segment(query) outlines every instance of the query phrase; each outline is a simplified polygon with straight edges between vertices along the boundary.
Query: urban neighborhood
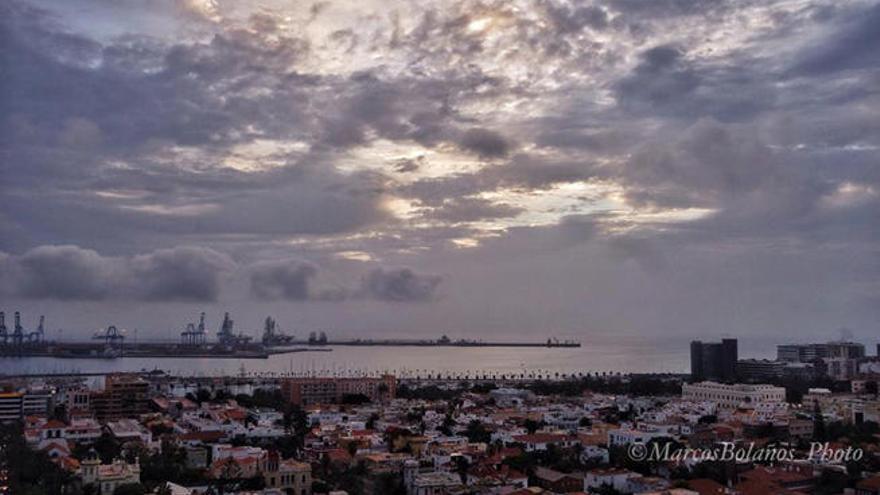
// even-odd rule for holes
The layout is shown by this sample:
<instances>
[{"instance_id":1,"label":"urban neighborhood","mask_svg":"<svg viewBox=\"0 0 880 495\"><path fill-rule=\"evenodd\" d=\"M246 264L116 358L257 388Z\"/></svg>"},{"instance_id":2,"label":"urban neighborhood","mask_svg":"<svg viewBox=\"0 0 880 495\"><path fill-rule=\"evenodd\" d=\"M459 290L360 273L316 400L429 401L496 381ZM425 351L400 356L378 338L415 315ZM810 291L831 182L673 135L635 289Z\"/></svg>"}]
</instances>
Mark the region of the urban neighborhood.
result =
<instances>
[{"instance_id":1,"label":"urban neighborhood","mask_svg":"<svg viewBox=\"0 0 880 495\"><path fill-rule=\"evenodd\" d=\"M0 493L127 494L385 494L418 495L465 494L659 494L682 495L833 494L880 495L880 399L877 392L880 358L866 355L864 345L848 342L777 346L777 360L739 359L737 339L719 342L691 342L691 375L598 373L493 375L448 377L437 374L401 379L391 375L325 376L241 372L238 377L174 376L161 371L91 375L10 376L1 379L0 414L4 446Z\"/></svg>"}]
</instances>

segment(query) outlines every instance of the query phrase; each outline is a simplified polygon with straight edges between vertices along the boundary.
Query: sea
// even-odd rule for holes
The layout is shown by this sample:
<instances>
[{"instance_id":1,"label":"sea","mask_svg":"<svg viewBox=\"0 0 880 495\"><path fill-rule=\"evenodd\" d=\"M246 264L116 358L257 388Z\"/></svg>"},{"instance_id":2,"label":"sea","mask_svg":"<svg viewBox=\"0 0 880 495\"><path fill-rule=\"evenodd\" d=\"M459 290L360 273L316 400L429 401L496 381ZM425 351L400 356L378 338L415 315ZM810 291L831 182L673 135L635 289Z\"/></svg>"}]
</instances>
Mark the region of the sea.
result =
<instances>
[{"instance_id":1,"label":"sea","mask_svg":"<svg viewBox=\"0 0 880 495\"><path fill-rule=\"evenodd\" d=\"M161 370L179 376L302 375L327 376L353 376L392 373L400 377L448 376L457 377L516 375L549 376L585 373L687 373L689 369L689 339L653 340L641 338L604 339L600 342L583 342L580 348L509 347L380 347L328 346L325 350L272 355L266 359L212 358L152 358L134 357L81 359L44 357L0 357L0 375L39 374L100 373ZM773 358L775 346L757 343L745 345L740 341L740 358Z\"/></svg>"}]
</instances>

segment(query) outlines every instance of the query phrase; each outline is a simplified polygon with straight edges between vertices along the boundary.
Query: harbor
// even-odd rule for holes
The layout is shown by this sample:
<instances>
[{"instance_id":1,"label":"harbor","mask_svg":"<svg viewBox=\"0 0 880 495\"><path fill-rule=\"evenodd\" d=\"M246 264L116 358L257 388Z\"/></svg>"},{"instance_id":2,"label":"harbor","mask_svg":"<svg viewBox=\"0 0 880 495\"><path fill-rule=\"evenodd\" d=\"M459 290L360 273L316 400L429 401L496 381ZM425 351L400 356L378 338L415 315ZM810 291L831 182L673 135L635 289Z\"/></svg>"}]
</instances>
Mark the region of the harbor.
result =
<instances>
[{"instance_id":1,"label":"harbor","mask_svg":"<svg viewBox=\"0 0 880 495\"><path fill-rule=\"evenodd\" d=\"M11 330L6 326L5 313L0 312L0 356L13 357L49 357L65 359L116 359L125 357L158 358L213 358L266 359L273 355L307 352L331 352L333 347L464 347L489 348L579 348L581 342L551 338L540 342L490 341L463 339L454 340L445 335L435 339L330 339L324 331L310 331L307 338L297 338L278 329L277 322L271 317L265 317L261 338L257 339L250 335L235 331L235 321L226 312L214 339L210 339L205 322L205 313L201 313L197 323L187 323L176 341L138 341L135 334L134 339L124 330L112 325L95 333L90 340L72 341L54 341L47 338L46 320L42 315L33 331L24 329L20 312L15 311Z\"/></svg>"}]
</instances>

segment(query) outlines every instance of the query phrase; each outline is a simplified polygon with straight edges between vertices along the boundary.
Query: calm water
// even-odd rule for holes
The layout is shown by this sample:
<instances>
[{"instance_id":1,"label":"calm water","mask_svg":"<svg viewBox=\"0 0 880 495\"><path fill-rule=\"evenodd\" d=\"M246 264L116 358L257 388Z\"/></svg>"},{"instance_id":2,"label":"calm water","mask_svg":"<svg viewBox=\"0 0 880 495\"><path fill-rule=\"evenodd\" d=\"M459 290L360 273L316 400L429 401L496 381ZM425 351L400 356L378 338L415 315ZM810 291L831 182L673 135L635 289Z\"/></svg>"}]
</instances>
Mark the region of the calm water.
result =
<instances>
[{"instance_id":1,"label":"calm water","mask_svg":"<svg viewBox=\"0 0 880 495\"><path fill-rule=\"evenodd\" d=\"M588 372L687 372L689 368L688 341L654 342L638 339L621 339L614 341L574 348L463 348L439 347L335 347L329 352L310 352L274 355L267 359L189 358L128 358L114 359L0 358L0 373L83 372L133 371L159 369L182 375L232 375L240 373L243 367L246 372L304 373L308 372L326 374L393 372L401 376L430 373L459 374L489 373L504 374L528 372L557 373ZM760 348L744 355L748 357L767 357L767 348Z\"/></svg>"}]
</instances>

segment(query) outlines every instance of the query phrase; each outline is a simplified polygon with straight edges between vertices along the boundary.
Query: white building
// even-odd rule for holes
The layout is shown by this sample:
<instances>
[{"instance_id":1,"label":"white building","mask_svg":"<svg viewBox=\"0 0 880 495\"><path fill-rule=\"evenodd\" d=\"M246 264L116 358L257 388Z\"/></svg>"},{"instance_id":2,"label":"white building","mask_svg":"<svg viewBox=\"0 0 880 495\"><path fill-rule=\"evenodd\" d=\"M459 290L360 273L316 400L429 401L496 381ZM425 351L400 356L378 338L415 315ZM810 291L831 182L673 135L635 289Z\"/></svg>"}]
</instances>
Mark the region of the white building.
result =
<instances>
[{"instance_id":1,"label":"white building","mask_svg":"<svg viewBox=\"0 0 880 495\"><path fill-rule=\"evenodd\" d=\"M608 430L608 444L610 447L623 446L631 444L647 444L652 438L668 437L672 436L660 430L654 429L636 429L623 428Z\"/></svg>"},{"instance_id":2,"label":"white building","mask_svg":"<svg viewBox=\"0 0 880 495\"><path fill-rule=\"evenodd\" d=\"M640 474L628 470L615 468L608 468L606 469L595 469L587 472L584 479L584 491L588 493L601 489L603 487L609 487L614 489L621 493L632 493L630 486L630 480L636 478L641 478Z\"/></svg>"},{"instance_id":3,"label":"white building","mask_svg":"<svg viewBox=\"0 0 880 495\"><path fill-rule=\"evenodd\" d=\"M785 402L785 388L764 384L724 384L709 381L692 384L682 384L682 398L687 401L696 402L709 401L717 404L720 409L732 409L740 407L755 407L760 404Z\"/></svg>"}]
</instances>

